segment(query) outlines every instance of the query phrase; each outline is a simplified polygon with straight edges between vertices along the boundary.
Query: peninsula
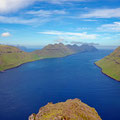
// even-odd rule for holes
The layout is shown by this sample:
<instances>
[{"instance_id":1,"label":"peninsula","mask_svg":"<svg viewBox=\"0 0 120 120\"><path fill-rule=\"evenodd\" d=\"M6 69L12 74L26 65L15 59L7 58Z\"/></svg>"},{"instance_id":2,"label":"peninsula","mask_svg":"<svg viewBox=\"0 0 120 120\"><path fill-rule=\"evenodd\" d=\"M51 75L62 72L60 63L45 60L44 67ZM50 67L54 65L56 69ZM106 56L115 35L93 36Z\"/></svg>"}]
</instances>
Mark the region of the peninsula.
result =
<instances>
[{"instance_id":1,"label":"peninsula","mask_svg":"<svg viewBox=\"0 0 120 120\"><path fill-rule=\"evenodd\" d=\"M54 104L53 103L49 103L45 106L41 108L40 109L38 113L39 114L32 114L29 118L29 120L102 120L94 108L89 107L89 106L82 102L78 99L70 99L65 102L62 102Z\"/></svg>"},{"instance_id":2,"label":"peninsula","mask_svg":"<svg viewBox=\"0 0 120 120\"><path fill-rule=\"evenodd\" d=\"M114 79L118 81L120 81L120 48L119 46L116 50L109 55L102 59L96 62L95 64L101 68L103 73Z\"/></svg>"},{"instance_id":3,"label":"peninsula","mask_svg":"<svg viewBox=\"0 0 120 120\"><path fill-rule=\"evenodd\" d=\"M27 52L23 51L16 47L12 46L4 45L0 45L0 71L2 71L12 68L16 67L24 63L25 63L37 60L48 58L55 58L62 57L77 53L82 52L92 51L96 51L97 49L95 47L87 45L83 45L79 46L75 45L65 45L61 43L57 44L50 44L44 47L43 49L34 51L32 52Z\"/></svg>"}]
</instances>

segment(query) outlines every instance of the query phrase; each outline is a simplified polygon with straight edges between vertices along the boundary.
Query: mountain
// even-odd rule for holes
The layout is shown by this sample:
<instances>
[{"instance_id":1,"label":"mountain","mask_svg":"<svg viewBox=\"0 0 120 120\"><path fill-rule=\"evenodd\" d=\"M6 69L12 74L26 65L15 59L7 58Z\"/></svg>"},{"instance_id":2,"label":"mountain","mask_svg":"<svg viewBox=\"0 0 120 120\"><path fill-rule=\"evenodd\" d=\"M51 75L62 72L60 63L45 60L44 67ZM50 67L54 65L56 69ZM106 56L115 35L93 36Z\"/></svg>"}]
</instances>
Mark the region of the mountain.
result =
<instances>
[{"instance_id":1,"label":"mountain","mask_svg":"<svg viewBox=\"0 0 120 120\"><path fill-rule=\"evenodd\" d=\"M57 103L55 104L49 103L45 106L41 108L40 109L38 113L39 114L32 114L29 118L29 120L102 120L98 114L95 109L90 107L84 103L83 103L78 99L71 99L64 102Z\"/></svg>"},{"instance_id":2,"label":"mountain","mask_svg":"<svg viewBox=\"0 0 120 120\"><path fill-rule=\"evenodd\" d=\"M85 52L93 51L97 51L97 50L94 46L86 44L84 44L80 46L80 51Z\"/></svg>"},{"instance_id":3,"label":"mountain","mask_svg":"<svg viewBox=\"0 0 120 120\"><path fill-rule=\"evenodd\" d=\"M83 52L93 51L97 51L97 49L93 46L86 44L82 44L84 45L79 46L75 44L73 45L68 45L66 46L74 52L74 53Z\"/></svg>"},{"instance_id":4,"label":"mountain","mask_svg":"<svg viewBox=\"0 0 120 120\"><path fill-rule=\"evenodd\" d=\"M50 44L46 46L41 50L37 50L32 53L34 53L40 56L40 57L47 58L51 58L62 57L73 54L74 52L66 46L64 44L60 43L58 44L53 44L55 45Z\"/></svg>"},{"instance_id":5,"label":"mountain","mask_svg":"<svg viewBox=\"0 0 120 120\"><path fill-rule=\"evenodd\" d=\"M0 71L4 71L4 70L12 68L20 65L27 62L43 59L48 58L55 58L62 57L77 53L79 52L92 51L96 50L96 48L92 46L86 46L82 45L84 46L70 45L65 45L61 43L57 44L50 44L46 46L42 49L40 50L36 50L32 52L26 52L16 47L12 46L4 45L0 45Z\"/></svg>"},{"instance_id":6,"label":"mountain","mask_svg":"<svg viewBox=\"0 0 120 120\"><path fill-rule=\"evenodd\" d=\"M73 54L81 52L96 51L97 50L94 46L84 45L79 46L77 45L65 45L61 43L57 44L53 44L55 45L50 44L46 46L41 50L37 50L32 53L34 53L44 58L52 58L50 57L54 58L58 57L62 57Z\"/></svg>"},{"instance_id":7,"label":"mountain","mask_svg":"<svg viewBox=\"0 0 120 120\"><path fill-rule=\"evenodd\" d=\"M28 53L21 50L15 47L6 45L0 45L0 71L4 71L4 70L12 68L20 65L24 63L36 60L40 57L39 56L32 53Z\"/></svg>"},{"instance_id":8,"label":"mountain","mask_svg":"<svg viewBox=\"0 0 120 120\"><path fill-rule=\"evenodd\" d=\"M39 48L33 48L35 47L32 48L23 46L17 45L18 46L13 46L25 52L32 52L38 49ZM39 49L41 48L40 46Z\"/></svg>"},{"instance_id":9,"label":"mountain","mask_svg":"<svg viewBox=\"0 0 120 120\"><path fill-rule=\"evenodd\" d=\"M24 46L16 45L18 46L14 46L17 48L23 51L27 52L27 48Z\"/></svg>"},{"instance_id":10,"label":"mountain","mask_svg":"<svg viewBox=\"0 0 120 120\"><path fill-rule=\"evenodd\" d=\"M120 81L120 48L119 46L116 50L109 55L102 59L96 62L95 64L101 68L103 73L114 79L118 81Z\"/></svg>"},{"instance_id":11,"label":"mountain","mask_svg":"<svg viewBox=\"0 0 120 120\"><path fill-rule=\"evenodd\" d=\"M73 51L75 53L76 53L80 51L80 47L78 45L74 44L75 45L67 45L67 47Z\"/></svg>"}]
</instances>

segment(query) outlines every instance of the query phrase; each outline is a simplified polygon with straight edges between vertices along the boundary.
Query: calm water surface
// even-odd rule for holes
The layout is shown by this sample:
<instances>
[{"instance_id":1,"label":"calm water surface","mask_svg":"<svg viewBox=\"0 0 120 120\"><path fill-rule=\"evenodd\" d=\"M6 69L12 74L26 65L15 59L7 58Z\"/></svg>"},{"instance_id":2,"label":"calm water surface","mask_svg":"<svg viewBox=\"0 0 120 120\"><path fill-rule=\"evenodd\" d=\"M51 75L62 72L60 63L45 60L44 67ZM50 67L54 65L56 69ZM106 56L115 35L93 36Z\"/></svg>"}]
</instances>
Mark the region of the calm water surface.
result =
<instances>
[{"instance_id":1,"label":"calm water surface","mask_svg":"<svg viewBox=\"0 0 120 120\"><path fill-rule=\"evenodd\" d=\"M84 102L96 109L103 120L120 120L120 83L112 79L101 73L101 71L98 67L94 65L94 62L102 58L107 55L112 51L109 50L100 50L102 51L95 52L83 53L56 59L47 59L33 62L25 64L17 68L12 69L0 74L0 120L27 120L29 115L32 113L37 113L40 107L50 102L57 103L55 102L65 101L66 99L77 98L81 99Z\"/></svg>"}]
</instances>

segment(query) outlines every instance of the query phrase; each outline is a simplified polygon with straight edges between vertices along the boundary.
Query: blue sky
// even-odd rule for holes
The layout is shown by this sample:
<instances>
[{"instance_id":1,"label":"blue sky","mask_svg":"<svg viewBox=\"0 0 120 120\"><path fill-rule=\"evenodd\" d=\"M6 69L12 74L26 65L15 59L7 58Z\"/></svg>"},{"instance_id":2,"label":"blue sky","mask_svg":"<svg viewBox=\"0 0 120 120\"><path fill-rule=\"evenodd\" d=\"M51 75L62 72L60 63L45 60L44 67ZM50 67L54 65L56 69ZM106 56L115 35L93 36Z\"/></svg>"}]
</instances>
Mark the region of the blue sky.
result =
<instances>
[{"instance_id":1,"label":"blue sky","mask_svg":"<svg viewBox=\"0 0 120 120\"><path fill-rule=\"evenodd\" d=\"M42 46L46 45L50 43L55 43L62 42L66 44L70 44L79 43L77 44L85 43L89 43L94 45L107 46L119 46L120 44L120 4L119 0L1 0L0 3L0 43L3 44L7 44L18 45L16 44L27 46Z\"/></svg>"}]
</instances>

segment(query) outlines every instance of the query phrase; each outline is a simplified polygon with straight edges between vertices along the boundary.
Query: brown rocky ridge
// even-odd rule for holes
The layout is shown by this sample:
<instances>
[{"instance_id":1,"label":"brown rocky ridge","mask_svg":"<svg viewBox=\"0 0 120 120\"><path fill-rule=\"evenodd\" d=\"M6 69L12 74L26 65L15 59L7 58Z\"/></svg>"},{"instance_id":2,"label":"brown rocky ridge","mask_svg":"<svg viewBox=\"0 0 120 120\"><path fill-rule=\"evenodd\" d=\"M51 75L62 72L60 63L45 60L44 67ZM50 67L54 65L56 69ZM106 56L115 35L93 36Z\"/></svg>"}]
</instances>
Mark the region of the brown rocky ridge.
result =
<instances>
[{"instance_id":1,"label":"brown rocky ridge","mask_svg":"<svg viewBox=\"0 0 120 120\"><path fill-rule=\"evenodd\" d=\"M29 120L102 120L94 108L90 107L86 104L82 102L78 99L70 99L65 102L62 102L54 104L53 103L49 103L45 106L41 108L40 109L38 113L37 114L33 114L29 116Z\"/></svg>"}]
</instances>

